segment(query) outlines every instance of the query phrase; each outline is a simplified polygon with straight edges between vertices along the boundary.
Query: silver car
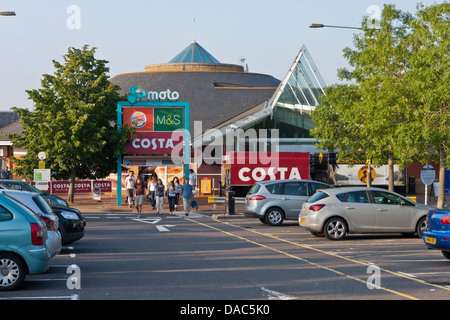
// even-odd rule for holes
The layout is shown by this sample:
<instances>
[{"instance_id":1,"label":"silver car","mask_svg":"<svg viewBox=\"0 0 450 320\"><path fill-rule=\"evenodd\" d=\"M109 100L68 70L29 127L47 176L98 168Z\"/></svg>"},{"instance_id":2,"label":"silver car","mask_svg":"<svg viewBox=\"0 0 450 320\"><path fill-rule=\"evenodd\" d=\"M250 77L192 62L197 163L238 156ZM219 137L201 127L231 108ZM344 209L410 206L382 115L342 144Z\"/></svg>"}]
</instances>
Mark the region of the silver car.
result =
<instances>
[{"instance_id":1,"label":"silver car","mask_svg":"<svg viewBox=\"0 0 450 320\"><path fill-rule=\"evenodd\" d=\"M320 190L303 204L302 209L298 217L300 226L304 229L309 231L316 236L325 236L331 240L341 240L349 233L397 233L412 234L417 233L420 238L426 226L426 214L432 207L410 201L397 193L378 188L356 187L345 187L324 190Z\"/></svg>"},{"instance_id":2,"label":"silver car","mask_svg":"<svg viewBox=\"0 0 450 320\"><path fill-rule=\"evenodd\" d=\"M297 220L299 211L304 201L307 199L319 189L332 188L327 184L311 180L272 180L255 183L246 196L246 204L244 210L244 214L251 217L257 217L264 223L274 226L279 225L285 220Z\"/></svg>"},{"instance_id":3,"label":"silver car","mask_svg":"<svg viewBox=\"0 0 450 320\"><path fill-rule=\"evenodd\" d=\"M46 245L51 258L52 257L60 253L62 246L62 238L58 229L59 225L59 219L42 196L38 193L25 191L9 190L2 189L0 192L16 200L28 208L40 217L45 223L47 230L47 234Z\"/></svg>"}]
</instances>

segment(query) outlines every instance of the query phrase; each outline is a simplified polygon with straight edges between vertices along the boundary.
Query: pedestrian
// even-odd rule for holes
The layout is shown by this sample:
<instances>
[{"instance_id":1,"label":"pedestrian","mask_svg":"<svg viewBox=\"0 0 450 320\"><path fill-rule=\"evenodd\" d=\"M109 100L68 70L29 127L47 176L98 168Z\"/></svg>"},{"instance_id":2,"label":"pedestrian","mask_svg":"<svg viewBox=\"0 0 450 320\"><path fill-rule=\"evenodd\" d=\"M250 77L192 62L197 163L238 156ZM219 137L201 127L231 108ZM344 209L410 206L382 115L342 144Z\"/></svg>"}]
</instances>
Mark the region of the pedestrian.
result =
<instances>
[{"instance_id":1,"label":"pedestrian","mask_svg":"<svg viewBox=\"0 0 450 320\"><path fill-rule=\"evenodd\" d=\"M134 203L134 193L136 181L136 179L134 176L134 171L129 171L128 175L125 180L126 186L127 192L126 190L127 196L127 200L130 208L131 208L133 203Z\"/></svg>"},{"instance_id":2,"label":"pedestrian","mask_svg":"<svg viewBox=\"0 0 450 320\"><path fill-rule=\"evenodd\" d=\"M10 173L9 169L7 165L4 170L2 170L1 174L1 178L6 180L10 180L11 178L11 171Z\"/></svg>"},{"instance_id":3,"label":"pedestrian","mask_svg":"<svg viewBox=\"0 0 450 320\"><path fill-rule=\"evenodd\" d=\"M170 215L172 215L174 214L176 195L176 189L175 185L173 181L171 181L167 190L167 194L168 198Z\"/></svg>"},{"instance_id":4,"label":"pedestrian","mask_svg":"<svg viewBox=\"0 0 450 320\"><path fill-rule=\"evenodd\" d=\"M182 198L183 198L183 204L185 215L188 216L190 211L190 209L193 193L193 189L192 185L189 184L189 179L185 179L184 183L181 188L180 190Z\"/></svg>"},{"instance_id":5,"label":"pedestrian","mask_svg":"<svg viewBox=\"0 0 450 320\"><path fill-rule=\"evenodd\" d=\"M177 177L175 177L173 181L175 186L176 195L175 200L175 211L179 210L178 209L179 202L180 188L181 187L179 182L179 178Z\"/></svg>"},{"instance_id":6,"label":"pedestrian","mask_svg":"<svg viewBox=\"0 0 450 320\"><path fill-rule=\"evenodd\" d=\"M135 202L137 213L137 217L141 217L142 211L142 207L144 200L145 189L145 185L143 179L140 177L138 177L136 181L135 188Z\"/></svg>"},{"instance_id":7,"label":"pedestrian","mask_svg":"<svg viewBox=\"0 0 450 320\"><path fill-rule=\"evenodd\" d=\"M189 183L192 187L194 191L196 186L196 181L197 177L192 168L191 170L190 168L189 173Z\"/></svg>"},{"instance_id":8,"label":"pedestrian","mask_svg":"<svg viewBox=\"0 0 450 320\"><path fill-rule=\"evenodd\" d=\"M163 214L163 210L164 196L165 187L163 184L161 179L157 179L157 184L155 188L156 206L157 214Z\"/></svg>"},{"instance_id":9,"label":"pedestrian","mask_svg":"<svg viewBox=\"0 0 450 320\"><path fill-rule=\"evenodd\" d=\"M149 180L147 189L149 190L149 198L152 209L155 209L156 202L155 193L155 189L157 182L155 176L152 176L151 180Z\"/></svg>"}]
</instances>

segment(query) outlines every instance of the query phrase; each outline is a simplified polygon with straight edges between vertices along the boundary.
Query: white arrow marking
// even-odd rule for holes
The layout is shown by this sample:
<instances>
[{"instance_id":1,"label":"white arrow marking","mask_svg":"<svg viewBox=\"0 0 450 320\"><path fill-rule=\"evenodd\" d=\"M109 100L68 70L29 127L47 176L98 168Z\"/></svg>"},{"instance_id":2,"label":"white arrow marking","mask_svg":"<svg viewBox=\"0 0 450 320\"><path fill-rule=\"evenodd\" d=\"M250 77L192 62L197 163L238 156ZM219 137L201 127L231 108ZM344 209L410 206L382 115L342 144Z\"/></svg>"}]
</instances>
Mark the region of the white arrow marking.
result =
<instances>
[{"instance_id":1,"label":"white arrow marking","mask_svg":"<svg viewBox=\"0 0 450 320\"><path fill-rule=\"evenodd\" d=\"M175 225L166 225L162 226L157 226L157 229L161 232L168 232L171 231L166 228L176 227L175 226Z\"/></svg>"},{"instance_id":2,"label":"white arrow marking","mask_svg":"<svg viewBox=\"0 0 450 320\"><path fill-rule=\"evenodd\" d=\"M132 219L132 220L145 223L154 224L155 224L162 220L163 219Z\"/></svg>"}]
</instances>

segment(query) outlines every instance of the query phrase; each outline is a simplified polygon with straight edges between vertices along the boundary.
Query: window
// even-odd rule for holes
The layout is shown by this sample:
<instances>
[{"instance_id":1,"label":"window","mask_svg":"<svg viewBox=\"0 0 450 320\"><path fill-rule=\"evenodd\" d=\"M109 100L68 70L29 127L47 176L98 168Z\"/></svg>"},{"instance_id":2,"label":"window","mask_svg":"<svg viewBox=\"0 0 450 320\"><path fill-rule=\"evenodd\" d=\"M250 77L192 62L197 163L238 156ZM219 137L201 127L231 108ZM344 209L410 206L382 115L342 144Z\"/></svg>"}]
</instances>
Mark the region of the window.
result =
<instances>
[{"instance_id":1,"label":"window","mask_svg":"<svg viewBox=\"0 0 450 320\"><path fill-rule=\"evenodd\" d=\"M329 186L324 184L318 183L310 183L311 193L312 194L316 193L317 190L322 189L326 189L330 188Z\"/></svg>"},{"instance_id":2,"label":"window","mask_svg":"<svg viewBox=\"0 0 450 320\"><path fill-rule=\"evenodd\" d=\"M377 204L401 205L401 198L393 194L387 192L379 191L372 191L372 195L374 199L374 203Z\"/></svg>"},{"instance_id":3,"label":"window","mask_svg":"<svg viewBox=\"0 0 450 320\"><path fill-rule=\"evenodd\" d=\"M369 203L369 199L366 191L354 191L356 192L352 192L342 193L335 196L342 202L351 203Z\"/></svg>"},{"instance_id":4,"label":"window","mask_svg":"<svg viewBox=\"0 0 450 320\"><path fill-rule=\"evenodd\" d=\"M13 216L11 212L7 209L4 207L0 205L0 221L5 221L12 220Z\"/></svg>"},{"instance_id":5,"label":"window","mask_svg":"<svg viewBox=\"0 0 450 320\"><path fill-rule=\"evenodd\" d=\"M308 203L313 203L326 198L330 196L324 192L318 191L320 192L317 192L312 196L305 201Z\"/></svg>"},{"instance_id":6,"label":"window","mask_svg":"<svg viewBox=\"0 0 450 320\"><path fill-rule=\"evenodd\" d=\"M254 184L249 191L248 194L255 194L260 190L261 186L260 184Z\"/></svg>"},{"instance_id":7,"label":"window","mask_svg":"<svg viewBox=\"0 0 450 320\"><path fill-rule=\"evenodd\" d=\"M287 195L307 196L307 183L303 182L288 182L284 184L284 194Z\"/></svg>"},{"instance_id":8,"label":"window","mask_svg":"<svg viewBox=\"0 0 450 320\"><path fill-rule=\"evenodd\" d=\"M266 185L266 189L272 194L282 194L283 192L283 183L276 183L274 184Z\"/></svg>"}]
</instances>

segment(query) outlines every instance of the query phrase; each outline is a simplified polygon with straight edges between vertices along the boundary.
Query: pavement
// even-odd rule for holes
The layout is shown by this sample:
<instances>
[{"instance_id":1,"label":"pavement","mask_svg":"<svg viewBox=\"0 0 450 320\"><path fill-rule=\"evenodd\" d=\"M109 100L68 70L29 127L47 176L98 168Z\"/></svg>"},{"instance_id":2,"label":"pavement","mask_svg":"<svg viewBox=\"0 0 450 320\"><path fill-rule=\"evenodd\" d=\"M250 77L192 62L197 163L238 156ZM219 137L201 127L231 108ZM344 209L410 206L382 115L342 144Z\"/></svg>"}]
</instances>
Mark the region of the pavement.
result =
<instances>
[{"instance_id":1,"label":"pavement","mask_svg":"<svg viewBox=\"0 0 450 320\"><path fill-rule=\"evenodd\" d=\"M120 206L117 205L117 201L115 193L106 193L101 195L101 201L93 200L91 194L76 194L74 203L69 205L84 213L136 213L136 210L134 206L131 208L124 203ZM190 211L205 214L210 214L217 218L222 218L225 214L225 204L208 204L208 196L195 196L195 199L199 207L198 210L193 209ZM143 204L143 214L147 214L156 213L156 210L152 209L148 201ZM243 215L244 204L236 203L235 206L236 215L231 215L234 217ZM416 197L416 201L419 203L425 203L425 198L424 194L410 194L406 197ZM428 198L428 205L436 206L437 200L432 196ZM168 204L164 203L164 212L168 214ZM450 202L450 197L448 194L445 203L447 206ZM183 211L182 204L179 211Z\"/></svg>"}]
</instances>

